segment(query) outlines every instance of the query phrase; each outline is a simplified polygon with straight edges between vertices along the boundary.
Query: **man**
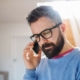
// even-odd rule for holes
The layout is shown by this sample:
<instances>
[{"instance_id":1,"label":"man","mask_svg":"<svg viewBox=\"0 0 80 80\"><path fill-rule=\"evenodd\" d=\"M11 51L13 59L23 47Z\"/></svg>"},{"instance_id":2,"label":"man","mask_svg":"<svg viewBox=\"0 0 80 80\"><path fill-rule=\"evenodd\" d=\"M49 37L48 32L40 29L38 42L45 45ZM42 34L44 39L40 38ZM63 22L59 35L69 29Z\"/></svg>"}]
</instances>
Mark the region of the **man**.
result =
<instances>
[{"instance_id":1,"label":"man","mask_svg":"<svg viewBox=\"0 0 80 80\"><path fill-rule=\"evenodd\" d=\"M27 20L29 24L33 34L31 37L31 39L34 39L34 41L28 44L26 48L24 50L23 57L26 68L26 70L25 74L23 78L25 78L22 80L80 80L80 49L76 47L73 47L68 41L65 34L66 30L66 26L65 25L62 21L60 17L60 16L57 11L53 10L53 8L49 6L40 6L42 7L38 7L31 11L32 12L28 15ZM37 41L40 47L38 54L34 55L34 53L33 49L35 40ZM41 58L41 54L43 50L43 53L44 51L45 57Z\"/></svg>"}]
</instances>

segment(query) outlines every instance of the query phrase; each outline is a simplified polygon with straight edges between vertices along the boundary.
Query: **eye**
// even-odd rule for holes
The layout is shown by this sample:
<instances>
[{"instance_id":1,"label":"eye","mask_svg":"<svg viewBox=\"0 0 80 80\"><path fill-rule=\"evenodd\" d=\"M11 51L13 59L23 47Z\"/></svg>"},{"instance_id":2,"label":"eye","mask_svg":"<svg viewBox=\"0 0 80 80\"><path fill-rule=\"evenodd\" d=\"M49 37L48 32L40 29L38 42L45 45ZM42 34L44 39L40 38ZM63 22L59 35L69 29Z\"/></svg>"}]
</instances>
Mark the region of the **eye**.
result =
<instances>
[{"instance_id":1,"label":"eye","mask_svg":"<svg viewBox=\"0 0 80 80\"><path fill-rule=\"evenodd\" d=\"M51 31L49 30L47 30L43 32L42 35L45 35L51 33Z\"/></svg>"},{"instance_id":2,"label":"eye","mask_svg":"<svg viewBox=\"0 0 80 80\"><path fill-rule=\"evenodd\" d=\"M34 36L35 40L38 40L40 38L38 37L40 36L36 35Z\"/></svg>"}]
</instances>

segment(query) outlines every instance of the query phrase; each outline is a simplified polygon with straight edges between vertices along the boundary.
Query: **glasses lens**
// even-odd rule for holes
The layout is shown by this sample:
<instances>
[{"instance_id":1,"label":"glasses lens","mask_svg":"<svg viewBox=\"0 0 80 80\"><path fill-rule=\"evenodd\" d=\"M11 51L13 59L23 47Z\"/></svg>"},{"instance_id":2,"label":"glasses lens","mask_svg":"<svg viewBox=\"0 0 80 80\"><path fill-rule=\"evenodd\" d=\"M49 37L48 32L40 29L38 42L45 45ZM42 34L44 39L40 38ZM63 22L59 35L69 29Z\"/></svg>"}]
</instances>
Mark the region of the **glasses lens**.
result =
<instances>
[{"instance_id":1,"label":"glasses lens","mask_svg":"<svg viewBox=\"0 0 80 80\"><path fill-rule=\"evenodd\" d=\"M32 36L31 38L34 42L36 39L38 43L39 39L39 36L37 35Z\"/></svg>"},{"instance_id":2,"label":"glasses lens","mask_svg":"<svg viewBox=\"0 0 80 80\"><path fill-rule=\"evenodd\" d=\"M33 36L31 37L32 41L35 41L35 37Z\"/></svg>"},{"instance_id":3,"label":"glasses lens","mask_svg":"<svg viewBox=\"0 0 80 80\"><path fill-rule=\"evenodd\" d=\"M45 38L50 38L52 34L51 30L46 30L40 34Z\"/></svg>"}]
</instances>

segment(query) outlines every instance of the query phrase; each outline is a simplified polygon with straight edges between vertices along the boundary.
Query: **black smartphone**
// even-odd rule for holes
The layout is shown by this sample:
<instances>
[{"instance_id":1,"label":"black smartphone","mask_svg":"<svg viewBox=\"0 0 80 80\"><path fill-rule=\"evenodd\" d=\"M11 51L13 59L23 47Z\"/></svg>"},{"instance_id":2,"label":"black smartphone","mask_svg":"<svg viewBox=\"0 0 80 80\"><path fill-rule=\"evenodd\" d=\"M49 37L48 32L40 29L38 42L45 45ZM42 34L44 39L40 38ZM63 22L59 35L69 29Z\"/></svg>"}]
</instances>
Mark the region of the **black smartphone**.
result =
<instances>
[{"instance_id":1,"label":"black smartphone","mask_svg":"<svg viewBox=\"0 0 80 80\"><path fill-rule=\"evenodd\" d=\"M39 45L37 41L36 42L35 40L33 49L36 54L38 54L40 46L39 48Z\"/></svg>"}]
</instances>

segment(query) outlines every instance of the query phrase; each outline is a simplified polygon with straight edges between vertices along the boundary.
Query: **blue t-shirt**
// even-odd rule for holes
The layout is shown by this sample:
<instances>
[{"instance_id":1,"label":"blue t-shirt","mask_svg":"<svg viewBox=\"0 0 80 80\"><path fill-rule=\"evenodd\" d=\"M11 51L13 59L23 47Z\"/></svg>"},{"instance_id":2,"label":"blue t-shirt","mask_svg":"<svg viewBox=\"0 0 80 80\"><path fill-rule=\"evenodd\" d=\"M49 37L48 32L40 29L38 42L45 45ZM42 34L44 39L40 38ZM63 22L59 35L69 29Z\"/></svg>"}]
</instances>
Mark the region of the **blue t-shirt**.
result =
<instances>
[{"instance_id":1,"label":"blue t-shirt","mask_svg":"<svg viewBox=\"0 0 80 80\"><path fill-rule=\"evenodd\" d=\"M80 49L79 48L75 48L75 49L64 56L56 59L49 59L45 57L41 59L40 63L37 67L36 69L30 70L26 69L26 71L24 75L23 80L80 80Z\"/></svg>"}]
</instances>

